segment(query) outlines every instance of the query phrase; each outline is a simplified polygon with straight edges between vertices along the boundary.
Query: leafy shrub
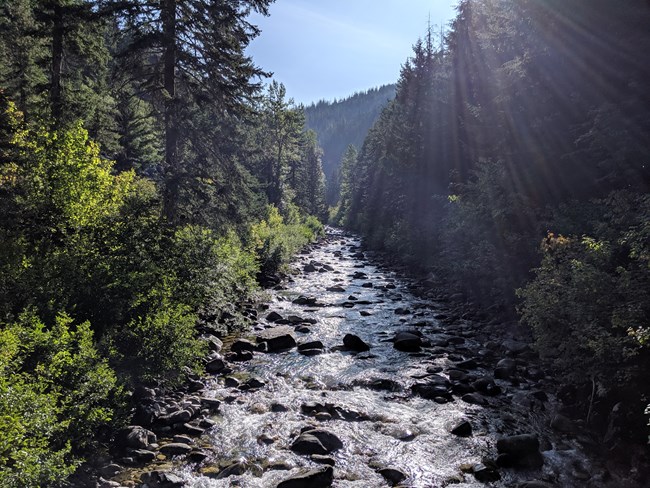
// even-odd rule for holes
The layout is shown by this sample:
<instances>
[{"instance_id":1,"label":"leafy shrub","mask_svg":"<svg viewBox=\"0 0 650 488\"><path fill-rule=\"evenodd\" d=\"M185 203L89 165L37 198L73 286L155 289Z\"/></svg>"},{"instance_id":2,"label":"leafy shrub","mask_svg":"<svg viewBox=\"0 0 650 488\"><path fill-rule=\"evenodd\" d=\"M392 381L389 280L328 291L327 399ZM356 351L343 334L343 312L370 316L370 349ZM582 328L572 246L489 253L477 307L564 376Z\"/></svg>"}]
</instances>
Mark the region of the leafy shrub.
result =
<instances>
[{"instance_id":1,"label":"leafy shrub","mask_svg":"<svg viewBox=\"0 0 650 488\"><path fill-rule=\"evenodd\" d=\"M74 326L72 321L66 314L60 314L50 328L46 328L32 310L21 314L17 322L6 325L0 332L0 485L11 487L28 487L51 486L64 479L73 472L78 461L77 454L95 441L96 432L112 420L114 396L119 393L116 377L105 360L101 359L94 345L90 324L84 323Z\"/></svg>"},{"instance_id":2,"label":"leafy shrub","mask_svg":"<svg viewBox=\"0 0 650 488\"><path fill-rule=\"evenodd\" d=\"M296 207L290 207L286 221L275 206L269 206L267 219L253 225L250 232L248 249L257 256L261 275L271 275L277 272L293 255L323 232L323 225L314 217L301 217Z\"/></svg>"},{"instance_id":3,"label":"leafy shrub","mask_svg":"<svg viewBox=\"0 0 650 488\"><path fill-rule=\"evenodd\" d=\"M567 237L549 234L542 244L543 259L540 267L535 270L535 278L518 293L524 301L520 308L523 320L533 328L537 347L542 356L552 359L555 365L568 379L578 382L594 377L605 390L614 388L621 382L629 382L633 385L642 386L639 382L649 365L648 351L641 346L650 318L650 196L633 197L622 193L615 193L601 203L601 218L593 226L596 230L597 236Z\"/></svg>"}]
</instances>

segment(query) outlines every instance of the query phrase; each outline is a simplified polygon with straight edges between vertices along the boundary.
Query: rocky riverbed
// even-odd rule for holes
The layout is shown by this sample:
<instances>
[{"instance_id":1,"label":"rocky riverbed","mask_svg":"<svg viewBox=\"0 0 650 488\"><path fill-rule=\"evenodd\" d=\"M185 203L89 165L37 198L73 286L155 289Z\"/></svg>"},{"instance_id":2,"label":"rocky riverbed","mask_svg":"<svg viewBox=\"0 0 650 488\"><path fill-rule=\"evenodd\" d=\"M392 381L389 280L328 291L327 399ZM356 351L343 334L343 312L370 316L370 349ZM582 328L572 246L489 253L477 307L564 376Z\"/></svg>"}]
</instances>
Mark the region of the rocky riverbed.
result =
<instances>
[{"instance_id":1,"label":"rocky riverbed","mask_svg":"<svg viewBox=\"0 0 650 488\"><path fill-rule=\"evenodd\" d=\"M185 390L169 396L145 387L135 392L139 405L132 424L118 435L112 459L101 459L97 486L188 487L379 487L392 486L415 487L600 487L643 486L630 476L623 479L609 469L604 459L591 454L592 440L580 425L559 413L555 379L547 375L517 328L460 309L447 299L434 293L430 282L410 282L383 268L361 251L359 239L334 231L295 259L292 277L269 292L268 303L259 311L257 325L244 337L220 339L206 335L212 351L206 361L207 377L192 377Z\"/></svg>"}]
</instances>

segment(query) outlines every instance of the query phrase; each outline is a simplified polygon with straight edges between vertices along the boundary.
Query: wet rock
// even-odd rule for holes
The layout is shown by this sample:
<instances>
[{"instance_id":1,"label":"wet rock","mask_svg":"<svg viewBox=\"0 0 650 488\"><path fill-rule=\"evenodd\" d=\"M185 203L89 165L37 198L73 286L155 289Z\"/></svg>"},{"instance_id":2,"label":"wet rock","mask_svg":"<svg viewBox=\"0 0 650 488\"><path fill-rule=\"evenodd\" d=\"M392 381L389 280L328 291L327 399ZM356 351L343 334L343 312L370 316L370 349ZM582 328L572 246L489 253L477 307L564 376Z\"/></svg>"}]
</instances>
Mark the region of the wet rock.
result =
<instances>
[{"instance_id":1,"label":"wet rock","mask_svg":"<svg viewBox=\"0 0 650 488\"><path fill-rule=\"evenodd\" d=\"M261 388L265 386L265 383L257 378L249 378L245 383L240 386L240 390L245 391Z\"/></svg>"},{"instance_id":2,"label":"wet rock","mask_svg":"<svg viewBox=\"0 0 650 488\"><path fill-rule=\"evenodd\" d=\"M209 455L206 451L202 450L195 450L190 453L187 458L190 462L195 463L201 463L206 460L209 456Z\"/></svg>"},{"instance_id":3,"label":"wet rock","mask_svg":"<svg viewBox=\"0 0 650 488\"><path fill-rule=\"evenodd\" d=\"M302 435L309 435L314 437L318 439L319 441L328 452L333 452L338 450L342 448L343 444L341 440L334 434L326 430L322 429L318 429L308 428L308 430L303 431Z\"/></svg>"},{"instance_id":4,"label":"wet rock","mask_svg":"<svg viewBox=\"0 0 650 488\"><path fill-rule=\"evenodd\" d=\"M178 443L190 445L194 443L194 442L190 437L183 435L175 435L172 440L173 443Z\"/></svg>"},{"instance_id":5,"label":"wet rock","mask_svg":"<svg viewBox=\"0 0 650 488\"><path fill-rule=\"evenodd\" d=\"M272 311L266 316L266 320L270 322L275 322L283 319L282 315L274 311Z\"/></svg>"},{"instance_id":6,"label":"wet rock","mask_svg":"<svg viewBox=\"0 0 650 488\"><path fill-rule=\"evenodd\" d=\"M192 449L191 447L184 443L170 443L160 448L161 453L168 457L188 454Z\"/></svg>"},{"instance_id":7,"label":"wet rock","mask_svg":"<svg viewBox=\"0 0 650 488\"><path fill-rule=\"evenodd\" d=\"M572 433L576 431L575 425L572 420L560 414L556 414L552 419L550 424L551 428L558 432L565 433Z\"/></svg>"},{"instance_id":8,"label":"wet rock","mask_svg":"<svg viewBox=\"0 0 650 488\"><path fill-rule=\"evenodd\" d=\"M311 332L310 328L308 326L304 325L299 325L294 328L295 333L296 332L301 333L307 333Z\"/></svg>"},{"instance_id":9,"label":"wet rock","mask_svg":"<svg viewBox=\"0 0 650 488\"><path fill-rule=\"evenodd\" d=\"M472 428L471 424L467 421L462 421L454 426L450 431L453 434L460 437L470 437L472 434Z\"/></svg>"},{"instance_id":10,"label":"wet rock","mask_svg":"<svg viewBox=\"0 0 650 488\"><path fill-rule=\"evenodd\" d=\"M200 400L202 406L208 409L213 412L217 411L221 405L221 401L218 400L214 398L205 397L201 397Z\"/></svg>"},{"instance_id":11,"label":"wet rock","mask_svg":"<svg viewBox=\"0 0 650 488\"><path fill-rule=\"evenodd\" d=\"M320 464L331 466L335 466L335 460L333 457L324 455L318 455L317 454L310 456L310 458L313 462Z\"/></svg>"},{"instance_id":12,"label":"wet rock","mask_svg":"<svg viewBox=\"0 0 650 488\"><path fill-rule=\"evenodd\" d=\"M394 348L400 351L407 352L418 352L421 350L422 340L419 336L409 332L398 332L395 336L393 340Z\"/></svg>"},{"instance_id":13,"label":"wet rock","mask_svg":"<svg viewBox=\"0 0 650 488\"><path fill-rule=\"evenodd\" d=\"M478 379L471 383L472 387L477 391L484 395L489 396L495 396L501 393L501 388L490 378L484 377Z\"/></svg>"},{"instance_id":14,"label":"wet rock","mask_svg":"<svg viewBox=\"0 0 650 488\"><path fill-rule=\"evenodd\" d=\"M238 339L231 345L230 350L234 352L238 353L246 351L252 352L257 350L256 344L248 340L244 339Z\"/></svg>"},{"instance_id":15,"label":"wet rock","mask_svg":"<svg viewBox=\"0 0 650 488\"><path fill-rule=\"evenodd\" d=\"M317 300L316 298L303 296L299 296L299 297L293 300L292 303L298 305L314 305L316 304Z\"/></svg>"},{"instance_id":16,"label":"wet rock","mask_svg":"<svg viewBox=\"0 0 650 488\"><path fill-rule=\"evenodd\" d=\"M206 364L205 368L206 372L215 374L223 371L226 369L226 365L224 361L221 357L212 357Z\"/></svg>"},{"instance_id":17,"label":"wet rock","mask_svg":"<svg viewBox=\"0 0 650 488\"><path fill-rule=\"evenodd\" d=\"M271 406L271 411L274 412L278 413L282 412L286 412L289 410L285 405L278 403L272 403Z\"/></svg>"},{"instance_id":18,"label":"wet rock","mask_svg":"<svg viewBox=\"0 0 650 488\"><path fill-rule=\"evenodd\" d=\"M325 448L318 438L312 435L303 433L291 444L291 450L297 453L307 455L318 454L322 455L329 454L330 451Z\"/></svg>"},{"instance_id":19,"label":"wet rock","mask_svg":"<svg viewBox=\"0 0 650 488\"><path fill-rule=\"evenodd\" d=\"M220 339L215 336L211 334L205 334L201 336L201 339L207 343L210 351L220 352L223 347L223 343Z\"/></svg>"},{"instance_id":20,"label":"wet rock","mask_svg":"<svg viewBox=\"0 0 650 488\"><path fill-rule=\"evenodd\" d=\"M323 343L319 340L315 340L317 341L312 341L299 344L298 345L297 347L298 351L305 351L309 350L320 349L322 350L324 347Z\"/></svg>"},{"instance_id":21,"label":"wet rock","mask_svg":"<svg viewBox=\"0 0 650 488\"><path fill-rule=\"evenodd\" d=\"M142 483L147 485L150 488L181 488L185 486L185 482L179 477L171 473L156 470L156 471L147 472L142 474L140 479Z\"/></svg>"},{"instance_id":22,"label":"wet rock","mask_svg":"<svg viewBox=\"0 0 650 488\"><path fill-rule=\"evenodd\" d=\"M308 357L323 354L323 349L304 349L299 351L299 353L303 355Z\"/></svg>"},{"instance_id":23,"label":"wet rock","mask_svg":"<svg viewBox=\"0 0 650 488\"><path fill-rule=\"evenodd\" d=\"M236 462L231 464L220 471L216 477L218 479L223 479L232 476L237 475L241 475L245 473L247 469L246 463L242 462Z\"/></svg>"},{"instance_id":24,"label":"wet rock","mask_svg":"<svg viewBox=\"0 0 650 488\"><path fill-rule=\"evenodd\" d=\"M303 271L306 273L312 273L317 271L316 265L315 267L314 264L310 263L303 267Z\"/></svg>"},{"instance_id":25,"label":"wet rock","mask_svg":"<svg viewBox=\"0 0 650 488\"><path fill-rule=\"evenodd\" d=\"M297 324L301 323L305 321L305 319L299 316L295 315L289 315L287 318L290 324Z\"/></svg>"},{"instance_id":26,"label":"wet rock","mask_svg":"<svg viewBox=\"0 0 650 488\"><path fill-rule=\"evenodd\" d=\"M425 399L445 398L449 398L449 388L447 385L430 383L415 383L411 388L412 392L416 394Z\"/></svg>"},{"instance_id":27,"label":"wet rock","mask_svg":"<svg viewBox=\"0 0 650 488\"><path fill-rule=\"evenodd\" d=\"M253 359L254 355L252 351L245 350L237 353L232 353L227 356L227 357L230 361L239 362L245 362Z\"/></svg>"},{"instance_id":28,"label":"wet rock","mask_svg":"<svg viewBox=\"0 0 650 488\"><path fill-rule=\"evenodd\" d=\"M229 388L236 388L240 387L241 383L237 378L231 377L227 377L224 382L226 387Z\"/></svg>"},{"instance_id":29,"label":"wet rock","mask_svg":"<svg viewBox=\"0 0 650 488\"><path fill-rule=\"evenodd\" d=\"M323 488L330 487L333 482L333 468L330 466L326 466L322 468L306 471L303 472L285 480L278 484L276 488Z\"/></svg>"},{"instance_id":30,"label":"wet rock","mask_svg":"<svg viewBox=\"0 0 650 488\"><path fill-rule=\"evenodd\" d=\"M507 437L497 440L497 451L501 454L509 454L512 458L513 466L526 469L535 469L540 468L543 464L543 458L539 450L539 441L537 436L532 434L521 434Z\"/></svg>"},{"instance_id":31,"label":"wet rock","mask_svg":"<svg viewBox=\"0 0 650 488\"><path fill-rule=\"evenodd\" d=\"M469 393L464 395L460 398L465 402L471 404L479 405L482 406L486 406L488 405L488 401L482 396L476 393Z\"/></svg>"},{"instance_id":32,"label":"wet rock","mask_svg":"<svg viewBox=\"0 0 650 488\"><path fill-rule=\"evenodd\" d=\"M407 478L406 474L400 470L394 468L390 468L386 467L387 468L382 468L377 471L387 481L390 486L396 486L398 485Z\"/></svg>"},{"instance_id":33,"label":"wet rock","mask_svg":"<svg viewBox=\"0 0 650 488\"><path fill-rule=\"evenodd\" d=\"M517 487L520 488L554 488L555 485L542 481L537 480L533 480L531 481L527 481L522 483Z\"/></svg>"},{"instance_id":34,"label":"wet rock","mask_svg":"<svg viewBox=\"0 0 650 488\"><path fill-rule=\"evenodd\" d=\"M360 285L364 288L373 288L373 286L374 286L372 282L367 282Z\"/></svg>"},{"instance_id":35,"label":"wet rock","mask_svg":"<svg viewBox=\"0 0 650 488\"><path fill-rule=\"evenodd\" d=\"M372 316L372 313L368 311L362 310L358 312L360 313L359 314L364 317Z\"/></svg>"},{"instance_id":36,"label":"wet rock","mask_svg":"<svg viewBox=\"0 0 650 488\"><path fill-rule=\"evenodd\" d=\"M517 355L521 354L530 350L528 344L519 341L511 340L507 340L503 342L503 348L509 353L513 355Z\"/></svg>"},{"instance_id":37,"label":"wet rock","mask_svg":"<svg viewBox=\"0 0 650 488\"><path fill-rule=\"evenodd\" d=\"M412 313L409 309L400 307L395 309L394 312L397 315L408 315Z\"/></svg>"},{"instance_id":38,"label":"wet rock","mask_svg":"<svg viewBox=\"0 0 650 488\"><path fill-rule=\"evenodd\" d=\"M504 358L498 362L494 371L494 377L498 379L502 379L506 380L511 378L515 375L516 371L516 362L512 359L508 358Z\"/></svg>"},{"instance_id":39,"label":"wet rock","mask_svg":"<svg viewBox=\"0 0 650 488\"><path fill-rule=\"evenodd\" d=\"M483 465L485 464L480 463L473 466L472 469L472 473L476 479L480 482L485 483L495 482L501 479L499 472L493 468Z\"/></svg>"},{"instance_id":40,"label":"wet rock","mask_svg":"<svg viewBox=\"0 0 650 488\"><path fill-rule=\"evenodd\" d=\"M296 341L291 328L282 326L283 327L277 327L263 331L258 335L256 339L258 343L266 343L268 352L276 352L290 349L296 346Z\"/></svg>"},{"instance_id":41,"label":"wet rock","mask_svg":"<svg viewBox=\"0 0 650 488\"><path fill-rule=\"evenodd\" d=\"M370 350L370 346L360 338L353 334L348 334L344 335L343 342L344 346L348 349L353 351L360 352L364 352Z\"/></svg>"},{"instance_id":42,"label":"wet rock","mask_svg":"<svg viewBox=\"0 0 650 488\"><path fill-rule=\"evenodd\" d=\"M337 285L333 286L326 288L326 291L331 292L342 293L346 291L345 288L344 288L340 286Z\"/></svg>"},{"instance_id":43,"label":"wet rock","mask_svg":"<svg viewBox=\"0 0 650 488\"><path fill-rule=\"evenodd\" d=\"M352 276L353 279L367 279L367 274L362 272L355 272Z\"/></svg>"}]
</instances>

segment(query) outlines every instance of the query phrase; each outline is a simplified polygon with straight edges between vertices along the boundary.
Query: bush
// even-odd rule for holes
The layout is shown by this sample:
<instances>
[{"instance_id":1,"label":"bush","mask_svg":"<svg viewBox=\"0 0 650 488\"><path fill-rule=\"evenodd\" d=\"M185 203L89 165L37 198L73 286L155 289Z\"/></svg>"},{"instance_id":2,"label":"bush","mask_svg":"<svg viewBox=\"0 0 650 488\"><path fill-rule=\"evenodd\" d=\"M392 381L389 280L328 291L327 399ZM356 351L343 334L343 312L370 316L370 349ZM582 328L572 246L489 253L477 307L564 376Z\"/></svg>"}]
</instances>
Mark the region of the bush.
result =
<instances>
[{"instance_id":1,"label":"bush","mask_svg":"<svg viewBox=\"0 0 650 488\"><path fill-rule=\"evenodd\" d=\"M314 217L302 217L295 207L289 209L286 221L275 206L269 206L267 219L252 226L249 238L248 249L257 256L261 275L271 275L275 273L297 252L307 244L323 233L323 225Z\"/></svg>"},{"instance_id":2,"label":"bush","mask_svg":"<svg viewBox=\"0 0 650 488\"><path fill-rule=\"evenodd\" d=\"M542 244L543 259L540 267L535 270L535 278L518 293L523 300L520 310L522 319L532 327L540 355L550 358L566 379L576 382L582 382L593 377L604 390L610 390L628 381L635 388L648 389L641 381L648 368L648 352L642 345L650 318L650 196L633 197L619 192L600 202L600 220L592 225L598 235L594 237L576 236L565 237L549 234Z\"/></svg>"},{"instance_id":3,"label":"bush","mask_svg":"<svg viewBox=\"0 0 650 488\"><path fill-rule=\"evenodd\" d=\"M113 414L112 406L119 391L115 375L94 347L90 324L84 323L74 326L68 315L60 314L50 328L46 328L33 311L27 311L14 323L6 325L0 332L0 485L10 487L35 487L55 485L73 472L79 461L77 454L96 441L96 432L111 421Z\"/></svg>"}]
</instances>

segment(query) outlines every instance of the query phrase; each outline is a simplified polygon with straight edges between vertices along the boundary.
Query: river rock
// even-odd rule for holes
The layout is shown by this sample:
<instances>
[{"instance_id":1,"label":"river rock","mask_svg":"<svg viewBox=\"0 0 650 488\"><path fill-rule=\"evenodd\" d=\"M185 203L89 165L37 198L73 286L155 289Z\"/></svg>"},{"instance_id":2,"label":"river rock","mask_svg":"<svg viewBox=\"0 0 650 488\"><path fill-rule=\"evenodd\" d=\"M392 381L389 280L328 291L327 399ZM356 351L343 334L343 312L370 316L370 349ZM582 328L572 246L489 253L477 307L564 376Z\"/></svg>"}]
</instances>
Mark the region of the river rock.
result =
<instances>
[{"instance_id":1,"label":"river rock","mask_svg":"<svg viewBox=\"0 0 650 488\"><path fill-rule=\"evenodd\" d=\"M308 305L312 306L316 304L317 300L317 299L313 297L299 296L299 297L293 300L292 303L298 305Z\"/></svg>"},{"instance_id":2,"label":"river rock","mask_svg":"<svg viewBox=\"0 0 650 488\"><path fill-rule=\"evenodd\" d=\"M345 292L345 288L342 287L338 285L334 285L336 286L333 286L326 288L326 291L331 292L341 293Z\"/></svg>"},{"instance_id":3,"label":"river rock","mask_svg":"<svg viewBox=\"0 0 650 488\"><path fill-rule=\"evenodd\" d=\"M207 343L209 351L220 352L223 346L223 342L215 336L211 334L203 334L200 338Z\"/></svg>"},{"instance_id":4,"label":"river rock","mask_svg":"<svg viewBox=\"0 0 650 488\"><path fill-rule=\"evenodd\" d=\"M478 481L484 483L488 483L495 482L501 479L501 477L498 471L481 463L472 466L472 473Z\"/></svg>"},{"instance_id":5,"label":"river rock","mask_svg":"<svg viewBox=\"0 0 650 488\"><path fill-rule=\"evenodd\" d=\"M220 356L216 355L217 356L211 356L205 366L206 372L215 374L223 371L226 369L226 365L224 361Z\"/></svg>"},{"instance_id":6,"label":"river rock","mask_svg":"<svg viewBox=\"0 0 650 488\"><path fill-rule=\"evenodd\" d=\"M291 450L300 454L309 455L318 454L322 455L329 454L330 451L325 448L318 438L312 435L303 433L293 442L291 446Z\"/></svg>"},{"instance_id":7,"label":"river rock","mask_svg":"<svg viewBox=\"0 0 650 488\"><path fill-rule=\"evenodd\" d=\"M275 322L283 319L282 315L274 311L272 311L266 316L266 320L269 322Z\"/></svg>"},{"instance_id":8,"label":"river rock","mask_svg":"<svg viewBox=\"0 0 650 488\"><path fill-rule=\"evenodd\" d=\"M319 340L315 340L317 341L311 341L299 344L298 344L297 348L299 352L310 350L322 350L324 347L323 343Z\"/></svg>"},{"instance_id":9,"label":"river rock","mask_svg":"<svg viewBox=\"0 0 650 488\"><path fill-rule=\"evenodd\" d=\"M556 414L552 419L550 423L551 428L558 432L565 433L572 433L576 431L575 425L572 420L571 420L565 416L560 414Z\"/></svg>"},{"instance_id":10,"label":"river rock","mask_svg":"<svg viewBox=\"0 0 650 488\"><path fill-rule=\"evenodd\" d=\"M140 426L130 426L121 430L118 434L117 438L118 442L121 446L136 449L146 449L151 444L157 442L157 438L154 433Z\"/></svg>"},{"instance_id":11,"label":"river rock","mask_svg":"<svg viewBox=\"0 0 650 488\"><path fill-rule=\"evenodd\" d=\"M476 393L467 393L460 398L467 403L483 406L487 406L488 405L488 401L482 396Z\"/></svg>"},{"instance_id":12,"label":"river rock","mask_svg":"<svg viewBox=\"0 0 650 488\"><path fill-rule=\"evenodd\" d=\"M537 436L532 434L521 434L502 438L497 440L497 451L501 454L507 454L512 457L513 466L526 469L536 469L542 467L544 460L539 450L540 446L539 441Z\"/></svg>"},{"instance_id":13,"label":"river rock","mask_svg":"<svg viewBox=\"0 0 650 488\"><path fill-rule=\"evenodd\" d=\"M490 378L486 377L482 377L471 383L471 386L477 391L484 395L489 396L495 396L501 393L500 387Z\"/></svg>"},{"instance_id":14,"label":"river rock","mask_svg":"<svg viewBox=\"0 0 650 488\"><path fill-rule=\"evenodd\" d=\"M407 352L418 352L421 350L422 340L419 336L409 332L398 332L395 336L393 340L394 348L400 351Z\"/></svg>"},{"instance_id":15,"label":"river rock","mask_svg":"<svg viewBox=\"0 0 650 488\"><path fill-rule=\"evenodd\" d=\"M341 440L334 434L326 430L322 429L310 429L303 432L304 434L308 434L313 436L317 438L321 443L329 452L333 452L343 448L343 444Z\"/></svg>"},{"instance_id":16,"label":"river rock","mask_svg":"<svg viewBox=\"0 0 650 488\"><path fill-rule=\"evenodd\" d=\"M188 454L192 449L190 446L184 443L171 443L161 447L160 450L161 453L168 457Z\"/></svg>"},{"instance_id":17,"label":"river rock","mask_svg":"<svg viewBox=\"0 0 650 488\"><path fill-rule=\"evenodd\" d=\"M390 468L386 467L387 468L382 468L378 470L378 473L382 475L387 482L392 486L396 486L398 485L407 478L406 474L400 470L394 468Z\"/></svg>"},{"instance_id":18,"label":"river rock","mask_svg":"<svg viewBox=\"0 0 650 488\"><path fill-rule=\"evenodd\" d=\"M141 482L151 488L181 488L185 486L185 482L179 477L171 473L156 470L154 471L143 473L140 478Z\"/></svg>"},{"instance_id":19,"label":"river rock","mask_svg":"<svg viewBox=\"0 0 650 488\"><path fill-rule=\"evenodd\" d=\"M537 480L533 480L531 481L527 481L522 483L517 487L520 488L554 488L555 485L545 482Z\"/></svg>"},{"instance_id":20,"label":"river rock","mask_svg":"<svg viewBox=\"0 0 650 488\"><path fill-rule=\"evenodd\" d=\"M498 362L494 371L494 377L498 379L510 379L515 375L516 371L516 363L513 359L509 358L504 358Z\"/></svg>"},{"instance_id":21,"label":"river rock","mask_svg":"<svg viewBox=\"0 0 650 488\"><path fill-rule=\"evenodd\" d=\"M120 473L123 469L122 467L118 465L113 463L102 467L99 470L99 474L104 477L109 478L111 478L115 476Z\"/></svg>"},{"instance_id":22,"label":"river rock","mask_svg":"<svg viewBox=\"0 0 650 488\"><path fill-rule=\"evenodd\" d=\"M216 477L216 479L221 479L236 475L241 475L245 473L247 469L246 463L242 462L236 462L229 465L220 471Z\"/></svg>"},{"instance_id":23,"label":"river rock","mask_svg":"<svg viewBox=\"0 0 650 488\"><path fill-rule=\"evenodd\" d=\"M252 342L248 340L244 339L237 339L231 346L231 351L238 353L246 351L251 352L256 351L257 349L256 345Z\"/></svg>"},{"instance_id":24,"label":"river rock","mask_svg":"<svg viewBox=\"0 0 650 488\"><path fill-rule=\"evenodd\" d=\"M192 417L192 412L186 409L181 410L177 410L172 412L167 415L162 416L158 418L158 422L163 425L170 426L176 424L182 424L188 422Z\"/></svg>"},{"instance_id":25,"label":"river rock","mask_svg":"<svg viewBox=\"0 0 650 488\"><path fill-rule=\"evenodd\" d=\"M370 346L360 338L353 334L348 333L344 336L343 341L344 346L348 349L354 351L358 352L362 352L370 350Z\"/></svg>"},{"instance_id":26,"label":"river rock","mask_svg":"<svg viewBox=\"0 0 650 488\"><path fill-rule=\"evenodd\" d=\"M470 437L472 434L472 428L471 424L467 421L462 421L456 425L449 431L453 434L460 437Z\"/></svg>"},{"instance_id":27,"label":"river rock","mask_svg":"<svg viewBox=\"0 0 650 488\"><path fill-rule=\"evenodd\" d=\"M315 267L314 264L310 263L303 267L303 271L306 273L312 273L317 271L316 265Z\"/></svg>"},{"instance_id":28,"label":"river rock","mask_svg":"<svg viewBox=\"0 0 650 488\"><path fill-rule=\"evenodd\" d=\"M331 486L333 482L333 469L330 465L323 468L305 471L279 483L276 488L326 488Z\"/></svg>"},{"instance_id":29,"label":"river rock","mask_svg":"<svg viewBox=\"0 0 650 488\"><path fill-rule=\"evenodd\" d=\"M290 349L296 346L296 341L291 328L284 326L276 327L262 331L256 338L258 344L263 343L267 343L267 352L275 352Z\"/></svg>"}]
</instances>

